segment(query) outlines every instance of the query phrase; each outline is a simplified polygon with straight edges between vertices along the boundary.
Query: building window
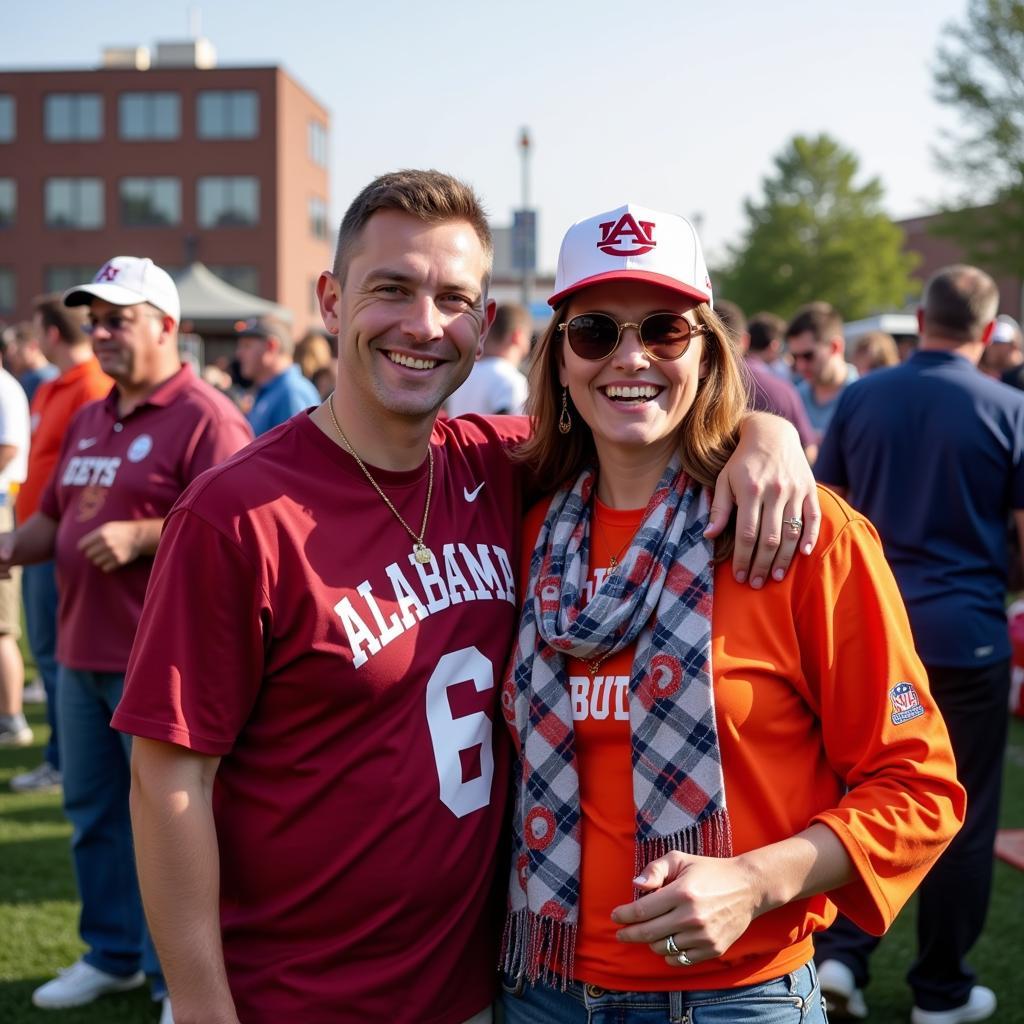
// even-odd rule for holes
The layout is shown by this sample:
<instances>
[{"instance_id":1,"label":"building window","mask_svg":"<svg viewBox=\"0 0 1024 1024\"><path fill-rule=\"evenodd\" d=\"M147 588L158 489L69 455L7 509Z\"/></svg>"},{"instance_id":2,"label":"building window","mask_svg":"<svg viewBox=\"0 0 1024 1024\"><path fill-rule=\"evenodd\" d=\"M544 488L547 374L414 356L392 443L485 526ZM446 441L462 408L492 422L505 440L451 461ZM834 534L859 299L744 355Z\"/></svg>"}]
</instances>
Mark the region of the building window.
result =
<instances>
[{"instance_id":1,"label":"building window","mask_svg":"<svg viewBox=\"0 0 1024 1024\"><path fill-rule=\"evenodd\" d=\"M62 293L81 284L92 281L100 267L94 264L88 265L55 265L46 267L44 271L44 286L46 292L55 293Z\"/></svg>"},{"instance_id":2,"label":"building window","mask_svg":"<svg viewBox=\"0 0 1024 1024\"><path fill-rule=\"evenodd\" d=\"M259 220L259 182L256 177L203 177L198 180L198 223L203 228L217 227L250 226L257 224Z\"/></svg>"},{"instance_id":3,"label":"building window","mask_svg":"<svg viewBox=\"0 0 1024 1024\"><path fill-rule=\"evenodd\" d=\"M323 239L328 239L328 224L326 203L320 197L310 197L308 205L310 231L314 238Z\"/></svg>"},{"instance_id":4,"label":"building window","mask_svg":"<svg viewBox=\"0 0 1024 1024\"><path fill-rule=\"evenodd\" d=\"M132 140L176 139L180 137L180 97L174 92L131 92L121 94L119 98L119 131L121 139Z\"/></svg>"},{"instance_id":5,"label":"building window","mask_svg":"<svg viewBox=\"0 0 1024 1024\"><path fill-rule=\"evenodd\" d=\"M8 313L14 310L16 298L15 295L15 288L16 280L14 271L12 269L0 267L0 312Z\"/></svg>"},{"instance_id":6,"label":"building window","mask_svg":"<svg viewBox=\"0 0 1024 1024\"><path fill-rule=\"evenodd\" d=\"M44 134L48 141L86 141L101 139L103 132L103 117L102 100L99 94L50 94L45 97L44 110Z\"/></svg>"},{"instance_id":7,"label":"building window","mask_svg":"<svg viewBox=\"0 0 1024 1024\"><path fill-rule=\"evenodd\" d=\"M166 226L181 223L181 188L179 179L171 177L132 177L121 179L120 186L121 222L127 226Z\"/></svg>"},{"instance_id":8,"label":"building window","mask_svg":"<svg viewBox=\"0 0 1024 1024\"><path fill-rule=\"evenodd\" d=\"M308 125L308 151L310 159L319 166L326 168L328 164L327 141L327 130L325 126L316 120L309 120Z\"/></svg>"},{"instance_id":9,"label":"building window","mask_svg":"<svg viewBox=\"0 0 1024 1024\"><path fill-rule=\"evenodd\" d=\"M11 226L15 222L17 205L17 186L14 179L6 178L0 178L0 229Z\"/></svg>"},{"instance_id":10,"label":"building window","mask_svg":"<svg viewBox=\"0 0 1024 1024\"><path fill-rule=\"evenodd\" d=\"M247 265L223 265L213 264L208 267L217 277L236 288L253 295L259 295L259 272L257 266Z\"/></svg>"},{"instance_id":11,"label":"building window","mask_svg":"<svg viewBox=\"0 0 1024 1024\"><path fill-rule=\"evenodd\" d=\"M14 141L16 134L16 110L14 97L9 95L0 95L0 143Z\"/></svg>"},{"instance_id":12,"label":"building window","mask_svg":"<svg viewBox=\"0 0 1024 1024\"><path fill-rule=\"evenodd\" d=\"M102 180L97 178L50 178L45 181L45 223L50 227L82 229L93 229L102 227L104 223L104 197Z\"/></svg>"},{"instance_id":13,"label":"building window","mask_svg":"<svg viewBox=\"0 0 1024 1024\"><path fill-rule=\"evenodd\" d=\"M201 139L235 139L254 138L258 135L259 99L257 92L250 90L203 91L198 94L197 115L197 132Z\"/></svg>"}]
</instances>

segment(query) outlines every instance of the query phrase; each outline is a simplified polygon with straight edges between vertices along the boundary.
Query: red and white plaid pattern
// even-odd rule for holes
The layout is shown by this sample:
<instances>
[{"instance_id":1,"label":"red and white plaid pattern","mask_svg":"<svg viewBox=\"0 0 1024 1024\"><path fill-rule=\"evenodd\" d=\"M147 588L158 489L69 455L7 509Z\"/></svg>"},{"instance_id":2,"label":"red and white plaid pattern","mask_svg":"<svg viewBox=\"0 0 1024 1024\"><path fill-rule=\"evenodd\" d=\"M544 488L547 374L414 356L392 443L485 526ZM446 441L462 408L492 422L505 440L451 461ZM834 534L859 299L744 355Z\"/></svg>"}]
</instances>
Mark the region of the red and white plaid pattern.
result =
<instances>
[{"instance_id":1,"label":"red and white plaid pattern","mask_svg":"<svg viewBox=\"0 0 1024 1024\"><path fill-rule=\"evenodd\" d=\"M629 713L636 826L636 869L672 849L713 856L731 856L731 841L715 718L711 670L712 544L702 536L710 514L708 493L688 478L675 458L658 484L621 566L609 576L585 606L594 470L584 471L575 484L554 495L535 544L515 655L503 684L503 712L517 739L520 754L508 919L503 942L504 969L515 975L571 978L578 914L580 861L579 792L566 657L592 661L636 644L629 686Z\"/></svg>"}]
</instances>

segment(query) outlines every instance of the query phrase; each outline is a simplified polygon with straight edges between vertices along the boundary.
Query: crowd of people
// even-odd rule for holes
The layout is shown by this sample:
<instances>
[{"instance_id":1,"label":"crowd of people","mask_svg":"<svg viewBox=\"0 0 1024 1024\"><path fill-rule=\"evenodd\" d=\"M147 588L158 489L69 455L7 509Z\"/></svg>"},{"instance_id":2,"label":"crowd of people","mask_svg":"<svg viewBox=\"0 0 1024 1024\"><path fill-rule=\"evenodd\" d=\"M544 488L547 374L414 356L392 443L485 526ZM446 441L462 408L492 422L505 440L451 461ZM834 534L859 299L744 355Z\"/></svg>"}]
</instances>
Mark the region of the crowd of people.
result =
<instances>
[{"instance_id":1,"label":"crowd of people","mask_svg":"<svg viewBox=\"0 0 1024 1024\"><path fill-rule=\"evenodd\" d=\"M1024 533L1024 394L1004 384L1024 380L1020 327L999 313L995 284L976 267L947 267L928 282L919 308L919 347L904 361L893 338L876 333L847 344L839 311L819 300L783 320L715 297L694 226L674 215L629 204L579 220L562 239L549 325L537 333L528 309L488 299L493 243L479 200L468 186L440 172L402 171L373 180L342 219L334 264L316 285L325 331L296 341L282 319L265 315L237 324L235 358L196 370L178 355L181 312L173 279L148 258L113 256L91 281L37 303L33 322L6 330L0 390L0 744L30 745L18 641L21 604L51 723L42 763L11 781L17 791L63 791L81 908L82 958L33 992L35 1006L58 1010L149 984L163 1022L396 1021L473 1024L587 1021L818 1021L867 1017L868 955L906 901L920 888L911 1024L954 1024L991 1017L997 1000L966 963L986 917L1011 664L1004 611L1010 520Z\"/></svg>"}]
</instances>

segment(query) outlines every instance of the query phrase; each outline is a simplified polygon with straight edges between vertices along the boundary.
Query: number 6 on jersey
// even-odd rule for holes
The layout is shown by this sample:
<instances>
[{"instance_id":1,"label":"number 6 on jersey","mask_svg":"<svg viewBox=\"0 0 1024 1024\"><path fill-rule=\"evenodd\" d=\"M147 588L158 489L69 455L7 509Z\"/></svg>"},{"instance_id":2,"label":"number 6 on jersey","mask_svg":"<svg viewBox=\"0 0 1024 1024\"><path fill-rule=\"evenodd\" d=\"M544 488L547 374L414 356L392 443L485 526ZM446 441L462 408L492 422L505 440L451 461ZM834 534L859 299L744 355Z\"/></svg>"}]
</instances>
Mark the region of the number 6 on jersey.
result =
<instances>
[{"instance_id":1,"label":"number 6 on jersey","mask_svg":"<svg viewBox=\"0 0 1024 1024\"><path fill-rule=\"evenodd\" d=\"M440 786L440 800L459 818L488 805L494 770L491 720L482 710L454 718L447 693L451 686L471 681L479 693L494 688L494 676L492 662L474 646L445 654L439 661L426 686L426 713ZM480 775L464 782L461 752L480 746Z\"/></svg>"}]
</instances>

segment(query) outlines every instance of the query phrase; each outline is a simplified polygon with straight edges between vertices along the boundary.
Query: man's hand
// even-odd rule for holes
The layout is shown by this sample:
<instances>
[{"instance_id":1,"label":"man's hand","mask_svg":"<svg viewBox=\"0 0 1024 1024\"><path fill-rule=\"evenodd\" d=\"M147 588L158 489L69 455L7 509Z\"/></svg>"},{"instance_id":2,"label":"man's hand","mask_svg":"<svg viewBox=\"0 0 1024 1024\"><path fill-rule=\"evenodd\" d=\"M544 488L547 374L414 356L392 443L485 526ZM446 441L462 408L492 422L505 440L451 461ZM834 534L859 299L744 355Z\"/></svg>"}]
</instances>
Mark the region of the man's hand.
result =
<instances>
[{"instance_id":1,"label":"man's hand","mask_svg":"<svg viewBox=\"0 0 1024 1024\"><path fill-rule=\"evenodd\" d=\"M142 528L140 523L135 521L110 521L87 534L79 540L78 549L103 572L112 572L134 560L140 555L142 548Z\"/></svg>"},{"instance_id":2,"label":"man's hand","mask_svg":"<svg viewBox=\"0 0 1024 1024\"><path fill-rule=\"evenodd\" d=\"M648 865L635 883L647 893L634 902L615 908L611 916L616 923L625 926L616 934L620 941L646 944L672 967L682 966L676 955L668 953L666 939L672 935L677 947L694 963L720 956L743 934L758 911L761 897L754 889L754 879L738 859L701 857L674 851Z\"/></svg>"},{"instance_id":3,"label":"man's hand","mask_svg":"<svg viewBox=\"0 0 1024 1024\"><path fill-rule=\"evenodd\" d=\"M752 587L759 588L769 579L783 580L799 544L801 553L809 554L817 540L820 523L820 514L814 478L794 427L786 420L765 413L751 413L744 419L738 446L716 481L709 525L705 535L710 538L718 536L727 525L733 506L737 507L733 572L739 583L749 579ZM792 519L802 520L799 527L793 525Z\"/></svg>"}]
</instances>

